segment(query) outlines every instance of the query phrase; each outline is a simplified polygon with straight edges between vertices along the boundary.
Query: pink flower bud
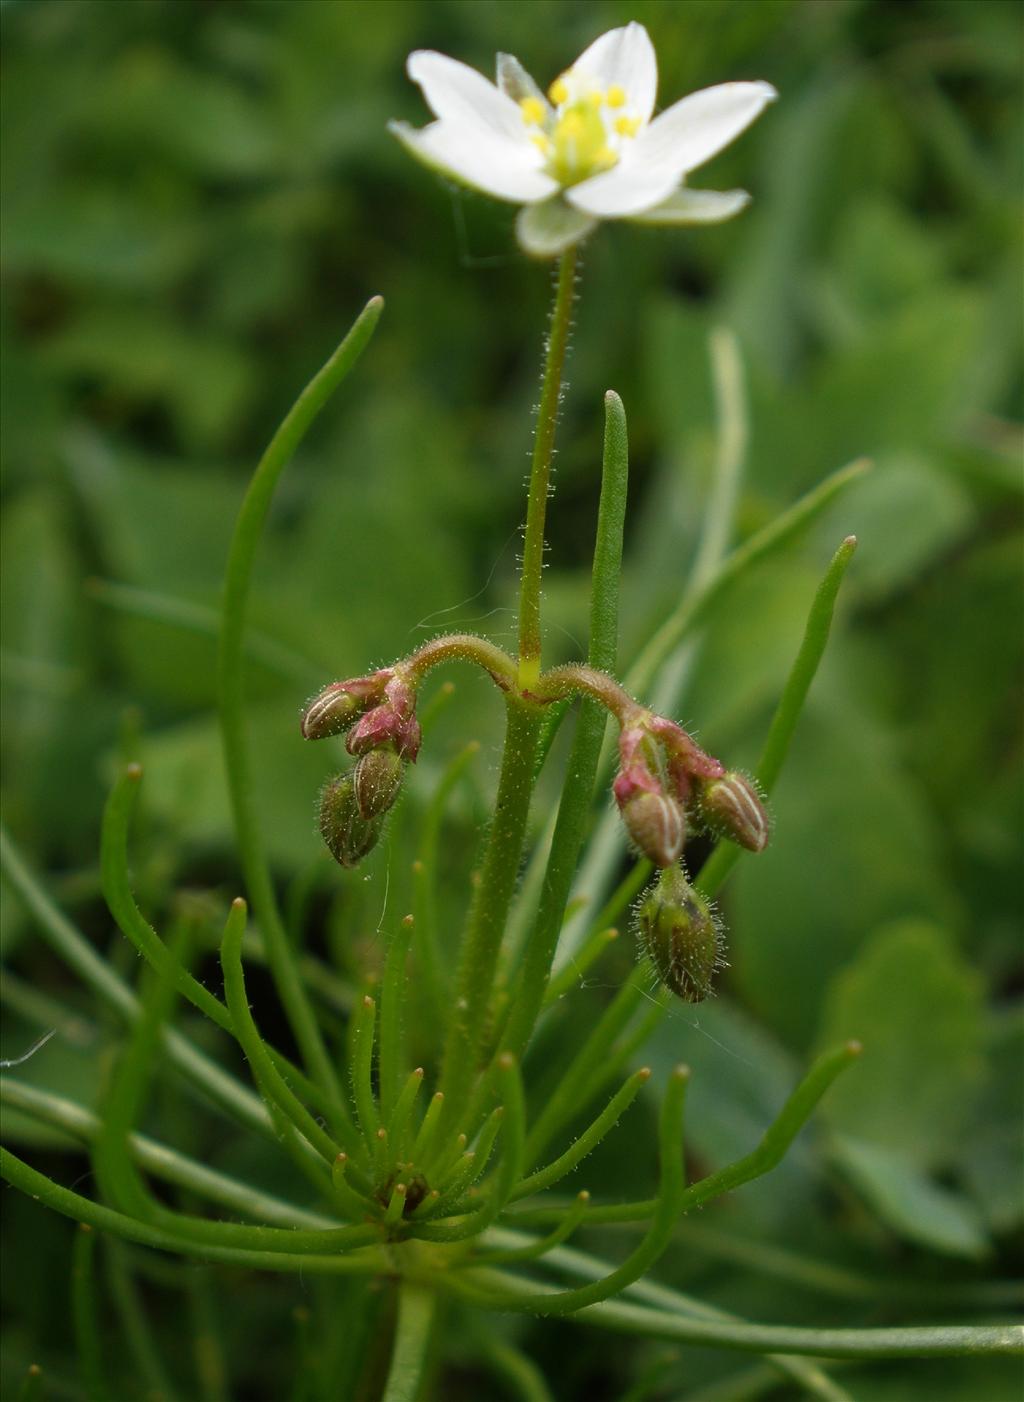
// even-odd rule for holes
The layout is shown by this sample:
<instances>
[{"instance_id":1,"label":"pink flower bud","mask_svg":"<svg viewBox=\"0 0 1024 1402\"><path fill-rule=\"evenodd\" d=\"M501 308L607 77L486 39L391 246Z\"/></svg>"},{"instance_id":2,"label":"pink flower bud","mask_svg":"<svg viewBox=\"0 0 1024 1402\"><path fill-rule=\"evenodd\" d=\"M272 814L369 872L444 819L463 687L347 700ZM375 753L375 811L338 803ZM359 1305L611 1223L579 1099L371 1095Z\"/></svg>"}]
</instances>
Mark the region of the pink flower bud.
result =
<instances>
[{"instance_id":1,"label":"pink flower bud","mask_svg":"<svg viewBox=\"0 0 1024 1402\"><path fill-rule=\"evenodd\" d=\"M386 746L366 752L360 757L353 774L354 795L361 817L369 819L381 816L391 808L398 794L404 774L404 763L393 748Z\"/></svg>"},{"instance_id":2,"label":"pink flower bud","mask_svg":"<svg viewBox=\"0 0 1024 1402\"><path fill-rule=\"evenodd\" d=\"M721 929L710 903L690 885L680 867L672 865L661 872L658 879L637 910L637 931L641 948L654 964L661 980L675 995L688 1002L700 1002L710 994L714 972L721 964Z\"/></svg>"},{"instance_id":3,"label":"pink flower bud","mask_svg":"<svg viewBox=\"0 0 1024 1402\"><path fill-rule=\"evenodd\" d=\"M620 804L621 815L630 838L639 851L658 867L668 867L677 860L682 850L685 838L685 823L682 809L676 801L662 792L638 788Z\"/></svg>"},{"instance_id":4,"label":"pink flower bud","mask_svg":"<svg viewBox=\"0 0 1024 1402\"><path fill-rule=\"evenodd\" d=\"M346 744L350 754L359 755L391 742L400 757L414 762L419 750L421 741L421 729L415 715L401 716L388 701L364 715L350 733Z\"/></svg>"},{"instance_id":5,"label":"pink flower bud","mask_svg":"<svg viewBox=\"0 0 1024 1402\"><path fill-rule=\"evenodd\" d=\"M315 740L342 733L364 712L384 697L386 684L393 675L389 668L369 676L334 682L323 689L306 707L301 720L301 731L304 738Z\"/></svg>"},{"instance_id":6,"label":"pink flower bud","mask_svg":"<svg viewBox=\"0 0 1024 1402\"><path fill-rule=\"evenodd\" d=\"M711 831L728 839L753 852L761 852L769 840L770 824L768 815L752 781L738 771L728 771L719 778L699 786L697 810L700 819Z\"/></svg>"},{"instance_id":7,"label":"pink flower bud","mask_svg":"<svg viewBox=\"0 0 1024 1402\"><path fill-rule=\"evenodd\" d=\"M376 845L383 824L380 817L365 818L360 812L356 798L353 774L347 773L337 776L326 785L321 793L319 821L321 833L326 844L337 862L344 867L354 867Z\"/></svg>"},{"instance_id":8,"label":"pink flower bud","mask_svg":"<svg viewBox=\"0 0 1024 1402\"><path fill-rule=\"evenodd\" d=\"M402 759L415 761L421 744L421 729L415 715L416 692L401 674L389 674L381 704L366 713L350 733L347 743L348 752L359 755L383 745L391 744Z\"/></svg>"}]
</instances>

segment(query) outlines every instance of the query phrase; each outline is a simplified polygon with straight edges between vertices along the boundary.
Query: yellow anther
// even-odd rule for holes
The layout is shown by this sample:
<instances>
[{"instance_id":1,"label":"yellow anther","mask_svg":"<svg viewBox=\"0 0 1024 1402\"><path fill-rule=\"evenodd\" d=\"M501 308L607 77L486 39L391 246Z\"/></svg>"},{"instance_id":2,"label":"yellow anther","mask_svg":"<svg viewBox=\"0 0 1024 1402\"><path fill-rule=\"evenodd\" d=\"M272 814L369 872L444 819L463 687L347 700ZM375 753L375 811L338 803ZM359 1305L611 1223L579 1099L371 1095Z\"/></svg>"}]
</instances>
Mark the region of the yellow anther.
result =
<instances>
[{"instance_id":1,"label":"yellow anther","mask_svg":"<svg viewBox=\"0 0 1024 1402\"><path fill-rule=\"evenodd\" d=\"M544 133L536 133L530 135L530 140L542 154L547 154L550 148L550 140Z\"/></svg>"},{"instance_id":2,"label":"yellow anther","mask_svg":"<svg viewBox=\"0 0 1024 1402\"><path fill-rule=\"evenodd\" d=\"M605 95L599 90L594 90L586 94L585 100L595 109L599 109L605 103Z\"/></svg>"},{"instance_id":3,"label":"yellow anther","mask_svg":"<svg viewBox=\"0 0 1024 1402\"><path fill-rule=\"evenodd\" d=\"M557 106L564 104L569 99L569 88L564 78L560 77L551 84L548 94L552 102Z\"/></svg>"},{"instance_id":4,"label":"yellow anther","mask_svg":"<svg viewBox=\"0 0 1024 1402\"><path fill-rule=\"evenodd\" d=\"M641 123L639 117L632 117L620 116L615 121L615 130L620 135L628 137L632 137L636 135Z\"/></svg>"},{"instance_id":5,"label":"yellow anther","mask_svg":"<svg viewBox=\"0 0 1024 1402\"><path fill-rule=\"evenodd\" d=\"M607 104L611 109L619 108L625 105L627 98L625 90L620 85L612 85L607 92L606 99Z\"/></svg>"},{"instance_id":6,"label":"yellow anther","mask_svg":"<svg viewBox=\"0 0 1024 1402\"><path fill-rule=\"evenodd\" d=\"M524 122L529 125L539 125L543 122L545 115L545 108L540 98L529 96L520 101L519 105Z\"/></svg>"}]
</instances>

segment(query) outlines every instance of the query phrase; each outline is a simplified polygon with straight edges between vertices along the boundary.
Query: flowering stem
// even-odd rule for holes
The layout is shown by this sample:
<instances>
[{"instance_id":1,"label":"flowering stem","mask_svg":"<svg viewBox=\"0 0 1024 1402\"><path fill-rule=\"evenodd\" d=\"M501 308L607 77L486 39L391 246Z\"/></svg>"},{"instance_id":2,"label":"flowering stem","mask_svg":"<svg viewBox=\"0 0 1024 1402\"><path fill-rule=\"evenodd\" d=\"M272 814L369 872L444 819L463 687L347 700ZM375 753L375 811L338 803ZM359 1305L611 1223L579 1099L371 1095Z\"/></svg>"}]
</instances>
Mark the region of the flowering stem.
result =
<instances>
[{"instance_id":1,"label":"flowering stem","mask_svg":"<svg viewBox=\"0 0 1024 1402\"><path fill-rule=\"evenodd\" d=\"M440 663L460 660L474 663L487 671L501 690L510 690L516 685L516 663L502 648L475 634L446 634L425 643L399 665L402 673L411 685L418 686L427 672Z\"/></svg>"},{"instance_id":2,"label":"flowering stem","mask_svg":"<svg viewBox=\"0 0 1024 1402\"><path fill-rule=\"evenodd\" d=\"M480 1046L485 1029L498 954L519 869L533 785L534 762L542 717L541 709L511 693L507 697L507 727L493 823L461 953L456 977L454 1014L449 1025L442 1083L452 1114L462 1107L462 1094L478 1064Z\"/></svg>"},{"instance_id":3,"label":"flowering stem","mask_svg":"<svg viewBox=\"0 0 1024 1402\"><path fill-rule=\"evenodd\" d=\"M553 668L543 674L530 694L546 702L557 700L576 694L581 694L593 699L610 712L621 725L629 718L630 713L642 710L619 683L611 676L590 666L572 663Z\"/></svg>"},{"instance_id":4,"label":"flowering stem","mask_svg":"<svg viewBox=\"0 0 1024 1402\"><path fill-rule=\"evenodd\" d=\"M519 684L527 690L539 675L541 651L540 613L545 521L556 427L570 327L577 263L576 247L572 247L561 255L554 303L552 309L534 441L522 562L519 614Z\"/></svg>"},{"instance_id":5,"label":"flowering stem","mask_svg":"<svg viewBox=\"0 0 1024 1402\"><path fill-rule=\"evenodd\" d=\"M605 670L615 667L617 651L619 584L628 477L628 446L625 414L620 398L609 390L605 397L605 431L601 493L592 577L588 666L553 669L541 681L542 690L554 677L565 676L569 688L584 692L538 907L501 1044L518 1057L522 1055L542 1005L580 851L591 816L595 777L606 726L606 707L621 723L631 701Z\"/></svg>"}]
</instances>

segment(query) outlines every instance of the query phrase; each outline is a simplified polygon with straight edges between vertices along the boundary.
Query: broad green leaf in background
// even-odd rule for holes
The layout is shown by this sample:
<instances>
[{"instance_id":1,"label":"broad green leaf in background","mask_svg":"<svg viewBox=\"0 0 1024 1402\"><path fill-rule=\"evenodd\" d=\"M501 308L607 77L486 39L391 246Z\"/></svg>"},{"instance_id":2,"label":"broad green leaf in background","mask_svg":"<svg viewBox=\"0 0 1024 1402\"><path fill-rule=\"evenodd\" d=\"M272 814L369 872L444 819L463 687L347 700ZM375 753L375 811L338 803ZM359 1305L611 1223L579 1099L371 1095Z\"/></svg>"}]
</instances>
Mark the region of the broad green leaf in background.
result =
<instances>
[{"instance_id":1,"label":"broad green leaf in background","mask_svg":"<svg viewBox=\"0 0 1024 1402\"><path fill-rule=\"evenodd\" d=\"M821 1040L824 1046L844 1037L857 1037L866 1047L856 1076L837 1086L822 1111L834 1134L833 1155L846 1174L897 1232L941 1251L976 1256L986 1248L986 1235L980 1213L971 1200L933 1180L932 1172L950 1167L958 1155L977 1091L984 1084L982 983L941 928L922 921L906 921L877 929L855 961L834 978L823 1008Z\"/></svg>"},{"instance_id":2,"label":"broad green leaf in background","mask_svg":"<svg viewBox=\"0 0 1024 1402\"><path fill-rule=\"evenodd\" d=\"M853 962L835 977L825 1000L819 1039L822 1046L857 1037L866 1048L856 1076L846 1078L827 1101L825 1113L833 1129L903 1153L922 1168L947 1166L956 1151L974 1096L984 1079L981 979L959 954L945 931L924 921L906 921L877 929Z\"/></svg>"}]
</instances>

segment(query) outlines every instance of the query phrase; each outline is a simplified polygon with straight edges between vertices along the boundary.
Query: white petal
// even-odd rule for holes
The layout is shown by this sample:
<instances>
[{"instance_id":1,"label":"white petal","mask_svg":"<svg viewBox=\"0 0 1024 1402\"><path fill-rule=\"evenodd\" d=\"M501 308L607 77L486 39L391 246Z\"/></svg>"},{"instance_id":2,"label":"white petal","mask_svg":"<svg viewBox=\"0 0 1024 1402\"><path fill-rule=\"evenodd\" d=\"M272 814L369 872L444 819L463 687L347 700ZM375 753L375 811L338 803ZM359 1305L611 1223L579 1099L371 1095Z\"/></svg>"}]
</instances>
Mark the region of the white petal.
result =
<instances>
[{"instance_id":1,"label":"white petal","mask_svg":"<svg viewBox=\"0 0 1024 1402\"><path fill-rule=\"evenodd\" d=\"M657 206L670 196L679 184L680 176L673 170L628 159L612 169L566 189L565 196L574 206L598 218L614 218L634 216Z\"/></svg>"},{"instance_id":2,"label":"white petal","mask_svg":"<svg viewBox=\"0 0 1024 1402\"><path fill-rule=\"evenodd\" d=\"M532 204L522 209L517 217L516 232L520 246L528 253L538 257L553 257L582 239L597 224L593 218L565 203L559 196L541 203Z\"/></svg>"},{"instance_id":3,"label":"white petal","mask_svg":"<svg viewBox=\"0 0 1024 1402\"><path fill-rule=\"evenodd\" d=\"M592 80L604 91L613 86L621 86L627 94L629 112L647 122L653 111L657 88L657 68L655 51L645 28L635 21L624 27L607 32L592 43L574 63L571 71Z\"/></svg>"},{"instance_id":4,"label":"white petal","mask_svg":"<svg viewBox=\"0 0 1024 1402\"><path fill-rule=\"evenodd\" d=\"M759 116L765 106L777 97L777 91L766 82L734 82L720 85L694 93L678 102L657 117L636 139L630 158L674 170L678 177L696 169L728 144Z\"/></svg>"},{"instance_id":5,"label":"white petal","mask_svg":"<svg viewBox=\"0 0 1024 1402\"><path fill-rule=\"evenodd\" d=\"M458 124L475 133L483 129L494 135L528 143L527 130L517 103L469 66L435 51L422 50L413 52L407 60L407 75L421 86L426 100L436 117L444 121Z\"/></svg>"},{"instance_id":6,"label":"white petal","mask_svg":"<svg viewBox=\"0 0 1024 1402\"><path fill-rule=\"evenodd\" d=\"M392 121L388 127L417 159L440 172L494 197L516 203L530 203L546 199L558 189L557 182L541 169L542 156L530 143L514 144L502 138L465 130L457 124L438 121L421 130L414 129L404 122Z\"/></svg>"},{"instance_id":7,"label":"white petal","mask_svg":"<svg viewBox=\"0 0 1024 1402\"><path fill-rule=\"evenodd\" d=\"M500 52L496 55L496 79L499 90L518 104L524 99L532 97L540 101L546 113L551 113L551 107L538 85L514 56Z\"/></svg>"},{"instance_id":8,"label":"white petal","mask_svg":"<svg viewBox=\"0 0 1024 1402\"><path fill-rule=\"evenodd\" d=\"M738 190L722 192L681 188L659 205L635 216L635 221L647 224L672 225L687 225L716 224L728 220L743 210L750 202L751 197L746 191Z\"/></svg>"}]
</instances>

